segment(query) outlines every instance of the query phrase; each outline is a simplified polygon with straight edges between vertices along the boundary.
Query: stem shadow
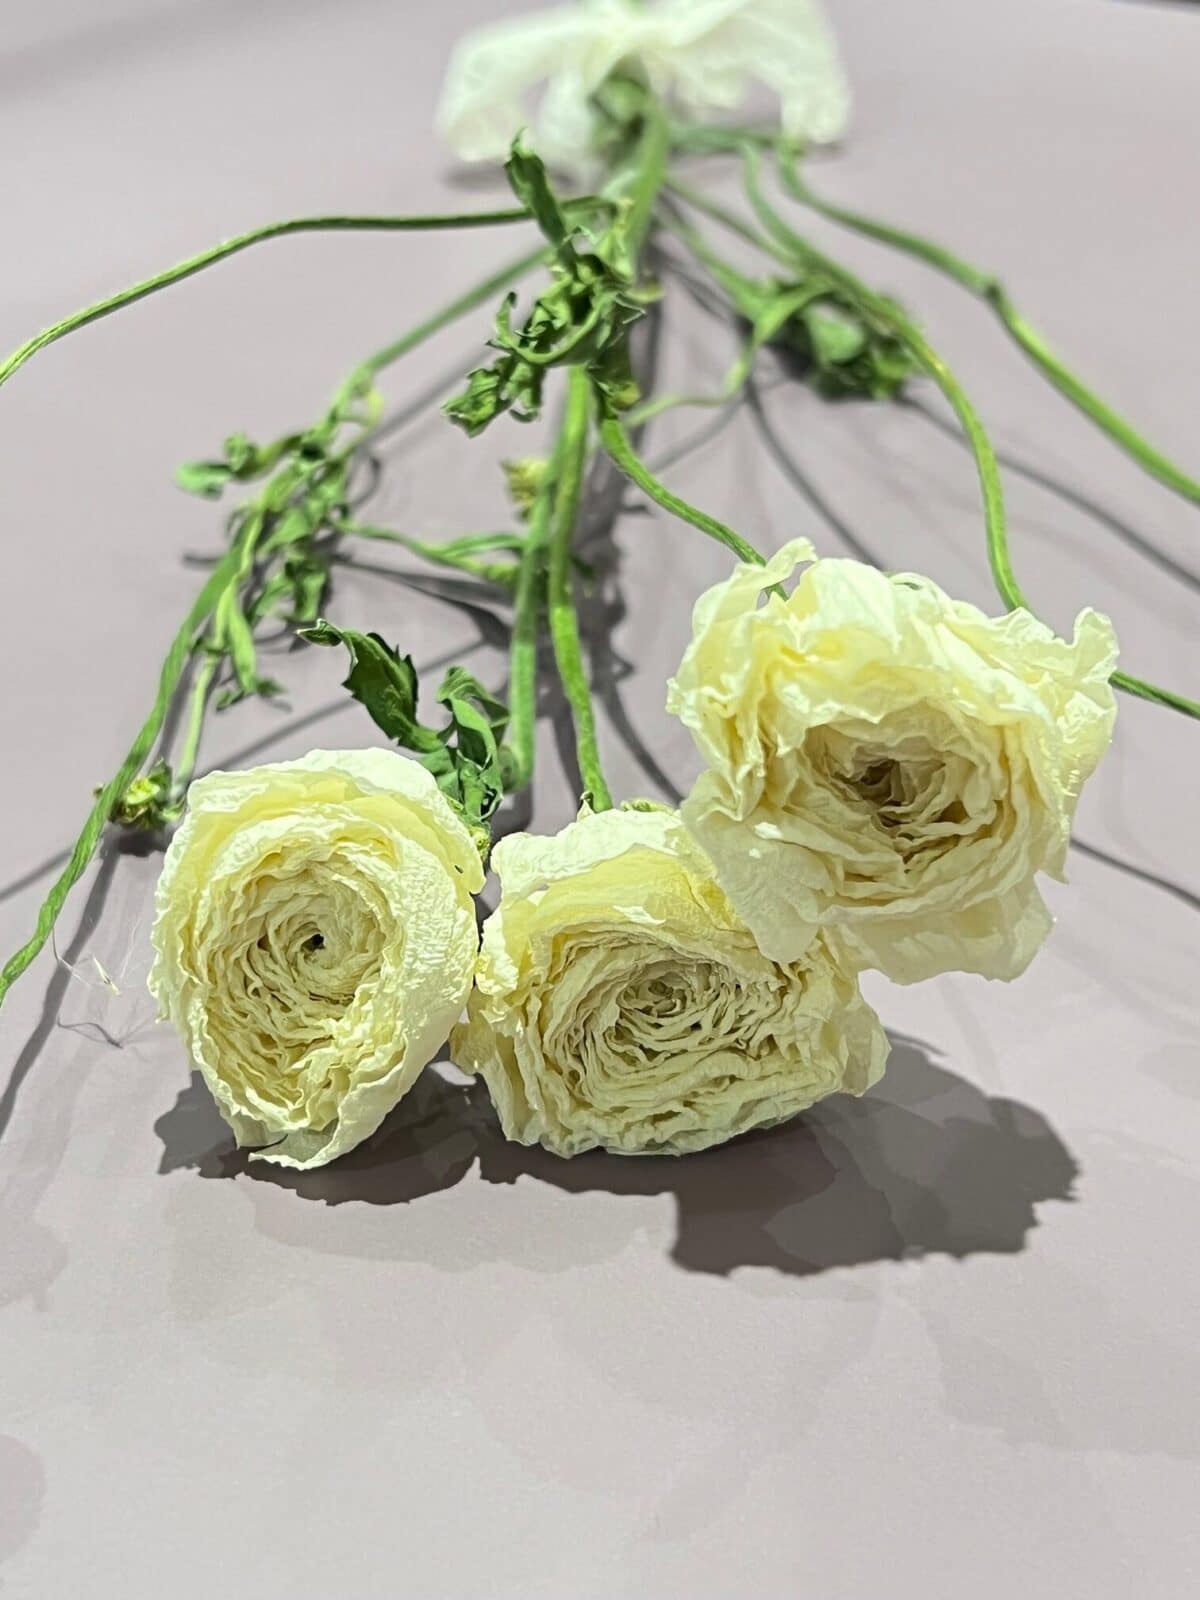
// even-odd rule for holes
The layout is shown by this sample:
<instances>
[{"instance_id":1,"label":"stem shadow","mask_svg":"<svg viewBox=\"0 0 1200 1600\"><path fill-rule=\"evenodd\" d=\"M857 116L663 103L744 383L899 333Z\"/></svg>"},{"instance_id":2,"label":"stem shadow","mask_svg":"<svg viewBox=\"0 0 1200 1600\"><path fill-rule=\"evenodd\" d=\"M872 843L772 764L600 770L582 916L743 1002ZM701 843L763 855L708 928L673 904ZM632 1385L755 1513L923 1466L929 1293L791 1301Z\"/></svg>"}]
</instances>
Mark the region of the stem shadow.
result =
<instances>
[{"instance_id":1,"label":"stem shadow","mask_svg":"<svg viewBox=\"0 0 1200 1600\"><path fill-rule=\"evenodd\" d=\"M1143 558L1192 591L1200 594L1200 575L1149 540L1135 528L1082 490L1054 476L1046 470L1015 456L1008 450L997 450L997 460L1002 468L1021 477L1085 514L1117 537ZM897 402L921 417L965 449L970 448L956 424L919 398L910 396Z\"/></svg>"}]
</instances>

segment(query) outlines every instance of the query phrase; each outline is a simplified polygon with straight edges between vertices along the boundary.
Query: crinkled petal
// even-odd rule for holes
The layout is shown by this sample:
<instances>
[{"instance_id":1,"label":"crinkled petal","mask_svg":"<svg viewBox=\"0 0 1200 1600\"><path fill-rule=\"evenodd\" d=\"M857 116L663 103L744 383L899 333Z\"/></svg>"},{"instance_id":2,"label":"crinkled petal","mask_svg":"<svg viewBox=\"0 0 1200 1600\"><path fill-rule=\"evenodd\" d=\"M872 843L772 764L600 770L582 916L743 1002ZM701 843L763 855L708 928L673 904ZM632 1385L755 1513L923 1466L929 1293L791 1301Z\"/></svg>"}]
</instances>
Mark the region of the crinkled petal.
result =
<instances>
[{"instance_id":1,"label":"crinkled petal","mask_svg":"<svg viewBox=\"0 0 1200 1600\"><path fill-rule=\"evenodd\" d=\"M324 1164L372 1134L449 1034L469 991L477 944L472 895L482 887L483 869L469 831L425 768L393 751L323 752L242 772L216 772L192 784L187 815L168 851L156 893L155 960L149 983L164 1016L175 1025L237 1139L265 1160L300 1168Z\"/></svg>"},{"instance_id":2,"label":"crinkled petal","mask_svg":"<svg viewBox=\"0 0 1200 1600\"><path fill-rule=\"evenodd\" d=\"M794 137L818 143L840 138L849 115L849 92L831 32L816 0L663 0L643 4L628 0L582 0L577 4L512 18L469 34L456 47L448 69L437 118L440 131L459 155L468 160L502 160L519 130L531 127L535 145L546 159L577 169L586 165L593 121L589 98L618 66L640 72L651 87L698 118L737 109L757 83L777 95L783 129Z\"/></svg>"},{"instance_id":3,"label":"crinkled petal","mask_svg":"<svg viewBox=\"0 0 1200 1600\"><path fill-rule=\"evenodd\" d=\"M822 930L863 963L907 983L955 968L1008 979L1023 970L1052 925L1034 884L1038 872L1061 876L1079 791L1110 743L1116 707L1110 681L1118 653L1111 623L1092 610L1081 612L1069 642L1023 610L993 619L916 574L887 574L849 560L815 560L809 543L796 540L763 567L743 565L696 603L692 640L668 691L668 706L690 730L707 766L680 809L684 823L713 863L717 879L771 960L798 960ZM761 592L802 569L787 600Z\"/></svg>"},{"instance_id":4,"label":"crinkled petal","mask_svg":"<svg viewBox=\"0 0 1200 1600\"><path fill-rule=\"evenodd\" d=\"M452 1034L452 1056L463 1069L483 1076L507 1137L569 1156L597 1147L624 1154L687 1153L785 1119L833 1092L863 1093L882 1073L887 1044L878 1020L859 994L852 964L819 938L801 963L783 967L764 958L674 813L612 811L586 815L551 839L520 835L501 842L494 855L503 890L499 906L487 922L467 1020Z\"/></svg>"}]
</instances>

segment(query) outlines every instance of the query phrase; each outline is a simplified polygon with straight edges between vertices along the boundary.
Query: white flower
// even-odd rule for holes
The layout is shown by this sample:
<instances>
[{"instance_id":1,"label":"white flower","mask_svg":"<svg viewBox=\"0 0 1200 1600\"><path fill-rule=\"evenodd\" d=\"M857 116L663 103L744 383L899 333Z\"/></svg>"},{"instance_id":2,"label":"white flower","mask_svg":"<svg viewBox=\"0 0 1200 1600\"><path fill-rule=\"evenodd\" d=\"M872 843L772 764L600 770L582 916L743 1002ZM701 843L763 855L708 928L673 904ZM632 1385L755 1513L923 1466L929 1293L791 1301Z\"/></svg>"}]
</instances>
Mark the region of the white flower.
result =
<instances>
[{"instance_id":1,"label":"white flower","mask_svg":"<svg viewBox=\"0 0 1200 1600\"><path fill-rule=\"evenodd\" d=\"M1067 643L1023 610L993 620L920 576L886 575L855 561L816 560L807 540L782 549L766 567L742 566L696 604L693 638L669 691L668 705L689 728L708 766L681 809L684 822L711 858L719 881L769 957L796 960L819 928L839 938L859 961L907 984L952 969L1011 979L1024 970L1052 924L1034 880L1039 870L1061 878L1078 794L1110 743L1116 705L1109 680L1116 661L1116 642L1108 619L1086 609ZM762 591L810 561L787 600Z\"/></svg>"},{"instance_id":2,"label":"white flower","mask_svg":"<svg viewBox=\"0 0 1200 1600\"><path fill-rule=\"evenodd\" d=\"M819 143L839 138L846 123L850 99L833 38L816 0L665 0L639 5L630 0L584 0L577 4L512 19L468 35L457 46L449 66L438 115L439 129L458 154L468 160L504 159L515 134L530 125L536 149L546 160L576 169L585 163L593 119L588 100L616 68L634 69L656 91L697 118L738 108L756 80L779 96L782 127L790 135Z\"/></svg>"},{"instance_id":3,"label":"white flower","mask_svg":"<svg viewBox=\"0 0 1200 1600\"><path fill-rule=\"evenodd\" d=\"M482 888L483 868L469 832L425 768L393 751L313 752L301 759L240 772L216 772L191 785L187 817L170 845L157 889L151 990L183 1039L240 1145L259 1147L262 1159L300 1168L323 1165L372 1134L444 1042L468 994L478 944L472 894Z\"/></svg>"},{"instance_id":4,"label":"white flower","mask_svg":"<svg viewBox=\"0 0 1200 1600\"><path fill-rule=\"evenodd\" d=\"M468 1019L452 1036L452 1059L465 1070L483 1075L507 1137L569 1157L596 1146L626 1154L690 1152L790 1117L835 1091L861 1094L881 1075L888 1047L881 1025L859 993L854 975L817 939L800 963L781 967L765 958L712 879L709 865L671 812L590 812L553 838L517 835L497 845L493 860L504 886L499 909L488 919Z\"/></svg>"}]
</instances>

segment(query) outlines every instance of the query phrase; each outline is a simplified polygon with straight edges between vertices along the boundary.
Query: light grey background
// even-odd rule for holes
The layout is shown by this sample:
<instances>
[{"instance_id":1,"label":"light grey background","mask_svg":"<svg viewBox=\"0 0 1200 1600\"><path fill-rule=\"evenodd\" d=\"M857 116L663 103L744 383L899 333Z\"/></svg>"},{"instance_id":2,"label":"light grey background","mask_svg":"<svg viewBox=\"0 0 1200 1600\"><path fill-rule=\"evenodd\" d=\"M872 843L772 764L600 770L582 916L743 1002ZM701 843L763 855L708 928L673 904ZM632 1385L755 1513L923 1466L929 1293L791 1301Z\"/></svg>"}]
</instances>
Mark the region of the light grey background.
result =
<instances>
[{"instance_id":1,"label":"light grey background","mask_svg":"<svg viewBox=\"0 0 1200 1600\"><path fill-rule=\"evenodd\" d=\"M954 977L914 990L870 990L899 1044L879 1089L772 1135L683 1163L559 1162L510 1150L432 1074L368 1151L310 1178L248 1175L142 991L154 858L111 855L71 902L59 942L77 977L45 956L14 994L0 1021L0 1591L17 1595L588 1597L1180 1596L1194 1591L1200 1362L1196 1359L1198 1098L1196 725L1126 700L1113 752L1083 802L1071 887L1050 889L1060 926L1029 976L1010 988ZM4 591L2 945L24 938L47 878L33 872L67 843L148 706L162 649L200 579L180 556L215 548L222 512L174 491L171 471L240 426L260 437L312 418L345 368L517 248L506 235L308 238L267 246L47 352L0 394ZM1 346L65 311L241 227L302 211L441 208L465 197L429 128L449 41L500 3L57 1L6 7L0 56ZM859 106L851 143L819 171L827 194L927 228L1005 275L1023 307L1164 446L1197 469L1200 16L1116 0L834 0ZM852 262L912 303L970 388L1009 458L1015 559L1045 615L1063 627L1084 602L1112 611L1130 668L1200 694L1196 614L1200 514L1148 483L1034 377L978 306L919 267L822 228ZM788 475L748 409L664 471L671 482L767 547L804 532L835 553L847 538L990 604L975 484L962 446L918 411L830 406L768 377L763 413L792 465ZM724 565L696 534L636 510L621 519L621 596L603 744L619 792L662 792L635 754L637 742L681 785L695 763L661 706L695 595ZM537 444L510 424L472 445L433 416L394 434L378 514L429 534L491 524L502 513L497 458ZM205 759L240 762L371 740L371 727L338 691L339 661L315 650L281 661L289 705L234 709L213 727ZM341 576L333 614L400 639L422 664L462 656L499 684L504 636L494 617L364 573ZM729 332L683 309L665 321L665 382L715 383L732 351ZM397 407L469 361L486 332L486 315L445 336L388 379ZM535 822L557 827L572 799L547 722ZM707 425L687 415L656 425L646 447L661 460Z\"/></svg>"}]
</instances>

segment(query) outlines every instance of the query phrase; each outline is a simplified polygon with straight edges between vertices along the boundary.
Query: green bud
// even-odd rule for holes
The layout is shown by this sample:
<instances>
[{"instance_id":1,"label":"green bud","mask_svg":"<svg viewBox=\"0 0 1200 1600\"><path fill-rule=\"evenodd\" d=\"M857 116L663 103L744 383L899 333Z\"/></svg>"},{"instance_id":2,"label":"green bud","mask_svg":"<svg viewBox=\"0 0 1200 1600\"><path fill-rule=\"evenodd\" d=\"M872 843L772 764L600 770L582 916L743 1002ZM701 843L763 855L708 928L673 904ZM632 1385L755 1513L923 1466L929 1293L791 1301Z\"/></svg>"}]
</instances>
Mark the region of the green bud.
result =
<instances>
[{"instance_id":1,"label":"green bud","mask_svg":"<svg viewBox=\"0 0 1200 1600\"><path fill-rule=\"evenodd\" d=\"M505 476L507 491L518 515L526 521L546 480L549 469L549 460L541 457L525 457L520 459L502 461L501 465Z\"/></svg>"}]
</instances>

